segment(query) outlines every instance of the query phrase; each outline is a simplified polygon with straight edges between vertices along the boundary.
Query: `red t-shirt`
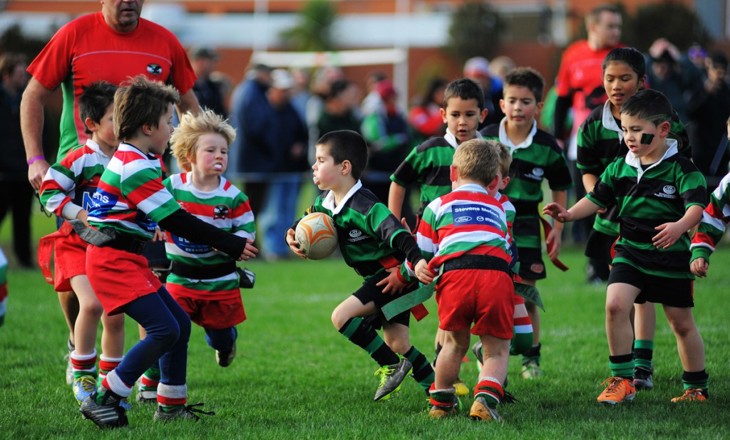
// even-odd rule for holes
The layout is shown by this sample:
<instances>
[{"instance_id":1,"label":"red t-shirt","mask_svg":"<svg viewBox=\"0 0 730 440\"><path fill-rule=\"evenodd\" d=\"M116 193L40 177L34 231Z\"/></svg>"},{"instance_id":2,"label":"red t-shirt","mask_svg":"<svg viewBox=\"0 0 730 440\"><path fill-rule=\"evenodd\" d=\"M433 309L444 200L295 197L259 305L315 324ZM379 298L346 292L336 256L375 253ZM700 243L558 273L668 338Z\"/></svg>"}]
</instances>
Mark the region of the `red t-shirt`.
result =
<instances>
[{"instance_id":1,"label":"red t-shirt","mask_svg":"<svg viewBox=\"0 0 730 440\"><path fill-rule=\"evenodd\" d=\"M191 89L196 79L184 48L173 34L161 26L141 18L136 29L129 33L119 33L110 28L104 20L102 12L82 16L64 25L52 38L26 70L47 89L54 90L61 84L63 93L63 107L61 123L61 137L58 154L59 159L64 157L68 150L87 141L78 111L77 101L84 87L96 81L104 80L117 85L133 76L143 74L150 79L173 85L182 95Z\"/></svg>"},{"instance_id":2,"label":"red t-shirt","mask_svg":"<svg viewBox=\"0 0 730 440\"><path fill-rule=\"evenodd\" d=\"M604 58L614 47L605 48L598 50L594 50L589 47L587 40L581 40L570 45L563 54L556 82L556 92L559 97L565 97L573 93L573 133L577 133L578 129L593 109L604 104L607 99L603 85L603 77L602 66Z\"/></svg>"}]
</instances>

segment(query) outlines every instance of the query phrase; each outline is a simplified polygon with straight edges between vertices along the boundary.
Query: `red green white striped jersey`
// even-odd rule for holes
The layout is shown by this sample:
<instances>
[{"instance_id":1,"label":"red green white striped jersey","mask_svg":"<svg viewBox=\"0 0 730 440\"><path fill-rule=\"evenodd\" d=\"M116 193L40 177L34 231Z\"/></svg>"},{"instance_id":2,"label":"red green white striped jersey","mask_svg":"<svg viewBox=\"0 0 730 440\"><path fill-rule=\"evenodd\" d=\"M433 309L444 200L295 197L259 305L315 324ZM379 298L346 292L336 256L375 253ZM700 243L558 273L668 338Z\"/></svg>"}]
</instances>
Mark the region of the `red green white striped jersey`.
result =
<instances>
[{"instance_id":1,"label":"red green white striped jersey","mask_svg":"<svg viewBox=\"0 0 730 440\"><path fill-rule=\"evenodd\" d=\"M512 260L508 250L508 241L507 218L502 204L495 198L489 195L483 187L475 184L466 184L431 202L425 210L417 232L417 242L424 256L429 261L429 268L435 271L446 261L456 258L464 254L488 255L504 259L508 263Z\"/></svg>"},{"instance_id":2,"label":"red green white striped jersey","mask_svg":"<svg viewBox=\"0 0 730 440\"><path fill-rule=\"evenodd\" d=\"M122 233L131 235L149 241L153 236L157 223L181 208L172 195L162 184L162 172L160 159L152 154L146 154L130 144L121 143L102 175L96 192L92 198L88 219L89 224L100 229L112 228Z\"/></svg>"},{"instance_id":3,"label":"red green white striped jersey","mask_svg":"<svg viewBox=\"0 0 730 440\"><path fill-rule=\"evenodd\" d=\"M247 196L229 181L222 176L219 187L212 191L202 191L194 187L192 180L192 173L173 174L163 182L165 186L182 208L202 221L230 233L243 237L251 241L255 241L255 226L254 217ZM172 261L197 266L209 266L232 261L231 257L204 244L194 243L168 232L165 246L168 258ZM238 294L238 276L236 271L224 276L203 281L190 279L171 273L167 279L168 286L174 284L205 294L235 289Z\"/></svg>"},{"instance_id":4,"label":"red green white striped jersey","mask_svg":"<svg viewBox=\"0 0 730 440\"><path fill-rule=\"evenodd\" d=\"M100 177L111 159L100 148L98 144L89 138L85 145L80 146L68 153L65 158L53 164L48 170L41 185L40 194L40 200L45 209L65 219L74 219L80 210L89 210L93 196L96 191Z\"/></svg>"},{"instance_id":5,"label":"red green white striped jersey","mask_svg":"<svg viewBox=\"0 0 730 440\"><path fill-rule=\"evenodd\" d=\"M727 224L730 220L730 173L723 178L718 186L712 193L710 197L710 202L703 212L703 216L699 225L698 230L692 240L690 248L692 252L691 260L702 258L709 262L710 255L714 252L716 245L723 236L727 228Z\"/></svg>"}]
</instances>

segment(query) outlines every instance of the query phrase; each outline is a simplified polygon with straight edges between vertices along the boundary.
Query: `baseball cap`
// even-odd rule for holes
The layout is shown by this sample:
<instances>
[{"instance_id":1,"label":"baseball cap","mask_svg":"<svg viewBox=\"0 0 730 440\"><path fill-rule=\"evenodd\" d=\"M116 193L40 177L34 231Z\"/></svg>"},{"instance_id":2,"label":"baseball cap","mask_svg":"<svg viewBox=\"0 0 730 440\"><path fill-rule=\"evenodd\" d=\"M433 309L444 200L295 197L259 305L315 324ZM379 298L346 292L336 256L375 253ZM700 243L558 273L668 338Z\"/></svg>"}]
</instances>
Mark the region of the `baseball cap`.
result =
<instances>
[{"instance_id":1,"label":"baseball cap","mask_svg":"<svg viewBox=\"0 0 730 440\"><path fill-rule=\"evenodd\" d=\"M271 87L278 89L289 89L293 87L294 83L293 77L289 71L285 69L276 69L271 72L271 76L272 82Z\"/></svg>"},{"instance_id":2,"label":"baseball cap","mask_svg":"<svg viewBox=\"0 0 730 440\"><path fill-rule=\"evenodd\" d=\"M468 59L464 65L463 72L464 76L471 77L478 76L485 77L490 76L489 67L489 63L487 59L483 57L473 57Z\"/></svg>"}]
</instances>

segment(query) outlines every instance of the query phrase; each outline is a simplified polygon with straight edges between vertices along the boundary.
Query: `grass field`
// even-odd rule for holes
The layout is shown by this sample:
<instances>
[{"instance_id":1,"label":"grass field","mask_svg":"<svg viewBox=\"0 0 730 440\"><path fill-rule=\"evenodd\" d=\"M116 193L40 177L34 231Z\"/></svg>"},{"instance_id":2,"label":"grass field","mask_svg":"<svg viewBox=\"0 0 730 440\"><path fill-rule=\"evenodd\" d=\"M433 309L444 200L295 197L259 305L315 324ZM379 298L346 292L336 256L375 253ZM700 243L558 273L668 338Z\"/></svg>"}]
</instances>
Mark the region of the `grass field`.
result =
<instances>
[{"instance_id":1,"label":"grass field","mask_svg":"<svg viewBox=\"0 0 730 440\"><path fill-rule=\"evenodd\" d=\"M130 428L102 433L90 422L82 419L72 393L64 381L65 324L52 288L44 283L39 271L9 271L9 313L0 332L0 437L7 439L34 438L250 438L433 439L520 438L548 439L583 438L689 438L718 439L730 437L730 391L728 365L730 358L726 305L730 271L730 248L721 248L714 257L709 278L697 282L695 315L707 349L707 368L711 378L711 400L703 404L673 405L668 399L681 393L681 370L672 333L660 312L655 355L655 389L640 393L633 403L610 409L594 402L609 371L603 320L604 288L583 283L583 259L578 250L567 248L562 257L571 270L563 274L551 267L549 279L539 284L547 310L543 315L543 378L532 382L519 379L519 359L511 359L509 390L521 400L517 404L500 407L506 421L503 425L472 422L465 416L437 422L426 417L426 397L414 381L407 379L399 395L387 402L371 402L377 382L373 374L376 366L367 354L345 340L329 323L330 312L359 282L355 274L340 261L290 261L274 263L255 262L247 265L257 273L256 289L243 291L248 319L239 329L238 357L228 369L218 367L200 329L194 326L189 352L188 379L190 403L205 402L205 409L217 412L197 423L152 424L153 407L136 405L129 414ZM432 313L423 321L412 325L412 342L431 358L435 324L435 304L427 304ZM462 377L473 387L476 377L474 362L464 365ZM51 221L36 216L36 236L52 228ZM127 320L127 346L134 343L137 328ZM8 225L3 226L0 242L8 252Z\"/></svg>"}]
</instances>

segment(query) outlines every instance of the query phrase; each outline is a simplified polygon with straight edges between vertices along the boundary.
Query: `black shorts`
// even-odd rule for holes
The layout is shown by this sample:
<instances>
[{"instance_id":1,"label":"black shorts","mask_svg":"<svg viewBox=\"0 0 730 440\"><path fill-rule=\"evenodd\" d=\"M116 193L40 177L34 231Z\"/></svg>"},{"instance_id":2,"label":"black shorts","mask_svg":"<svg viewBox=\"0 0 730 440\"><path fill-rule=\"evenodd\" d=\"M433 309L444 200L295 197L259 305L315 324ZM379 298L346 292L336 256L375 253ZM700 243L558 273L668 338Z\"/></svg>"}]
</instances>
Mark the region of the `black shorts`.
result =
<instances>
[{"instance_id":1,"label":"black shorts","mask_svg":"<svg viewBox=\"0 0 730 440\"><path fill-rule=\"evenodd\" d=\"M660 303L668 306L686 308L694 306L693 295L693 287L694 281L691 279L682 279L661 277L645 274L634 267L625 263L620 263L613 266L609 274L608 284L617 283L627 283L640 289L640 293L634 302L642 304L648 301L654 303Z\"/></svg>"},{"instance_id":2,"label":"black shorts","mask_svg":"<svg viewBox=\"0 0 730 440\"><path fill-rule=\"evenodd\" d=\"M530 280L537 280L546 278L546 267L542 259L542 253L541 249L529 248L522 248L518 247L518 257L520 265L519 274L523 279Z\"/></svg>"},{"instance_id":3,"label":"black shorts","mask_svg":"<svg viewBox=\"0 0 730 440\"><path fill-rule=\"evenodd\" d=\"M584 254L585 256L606 264L611 264L612 259L611 256L611 248L618 237L599 232L595 230L591 230L588 240L587 240Z\"/></svg>"},{"instance_id":4,"label":"black shorts","mask_svg":"<svg viewBox=\"0 0 730 440\"><path fill-rule=\"evenodd\" d=\"M382 293L382 288L375 285L388 276L388 272L383 271L365 280L359 289L352 294L364 305L372 301L378 310L376 314L365 319L375 328L380 328L384 322L402 324L408 327L410 316L410 311L406 311L393 317L390 321L387 321L381 311L382 307L394 300L412 291L417 287L417 283L413 283L404 289L401 293L394 295Z\"/></svg>"}]
</instances>

